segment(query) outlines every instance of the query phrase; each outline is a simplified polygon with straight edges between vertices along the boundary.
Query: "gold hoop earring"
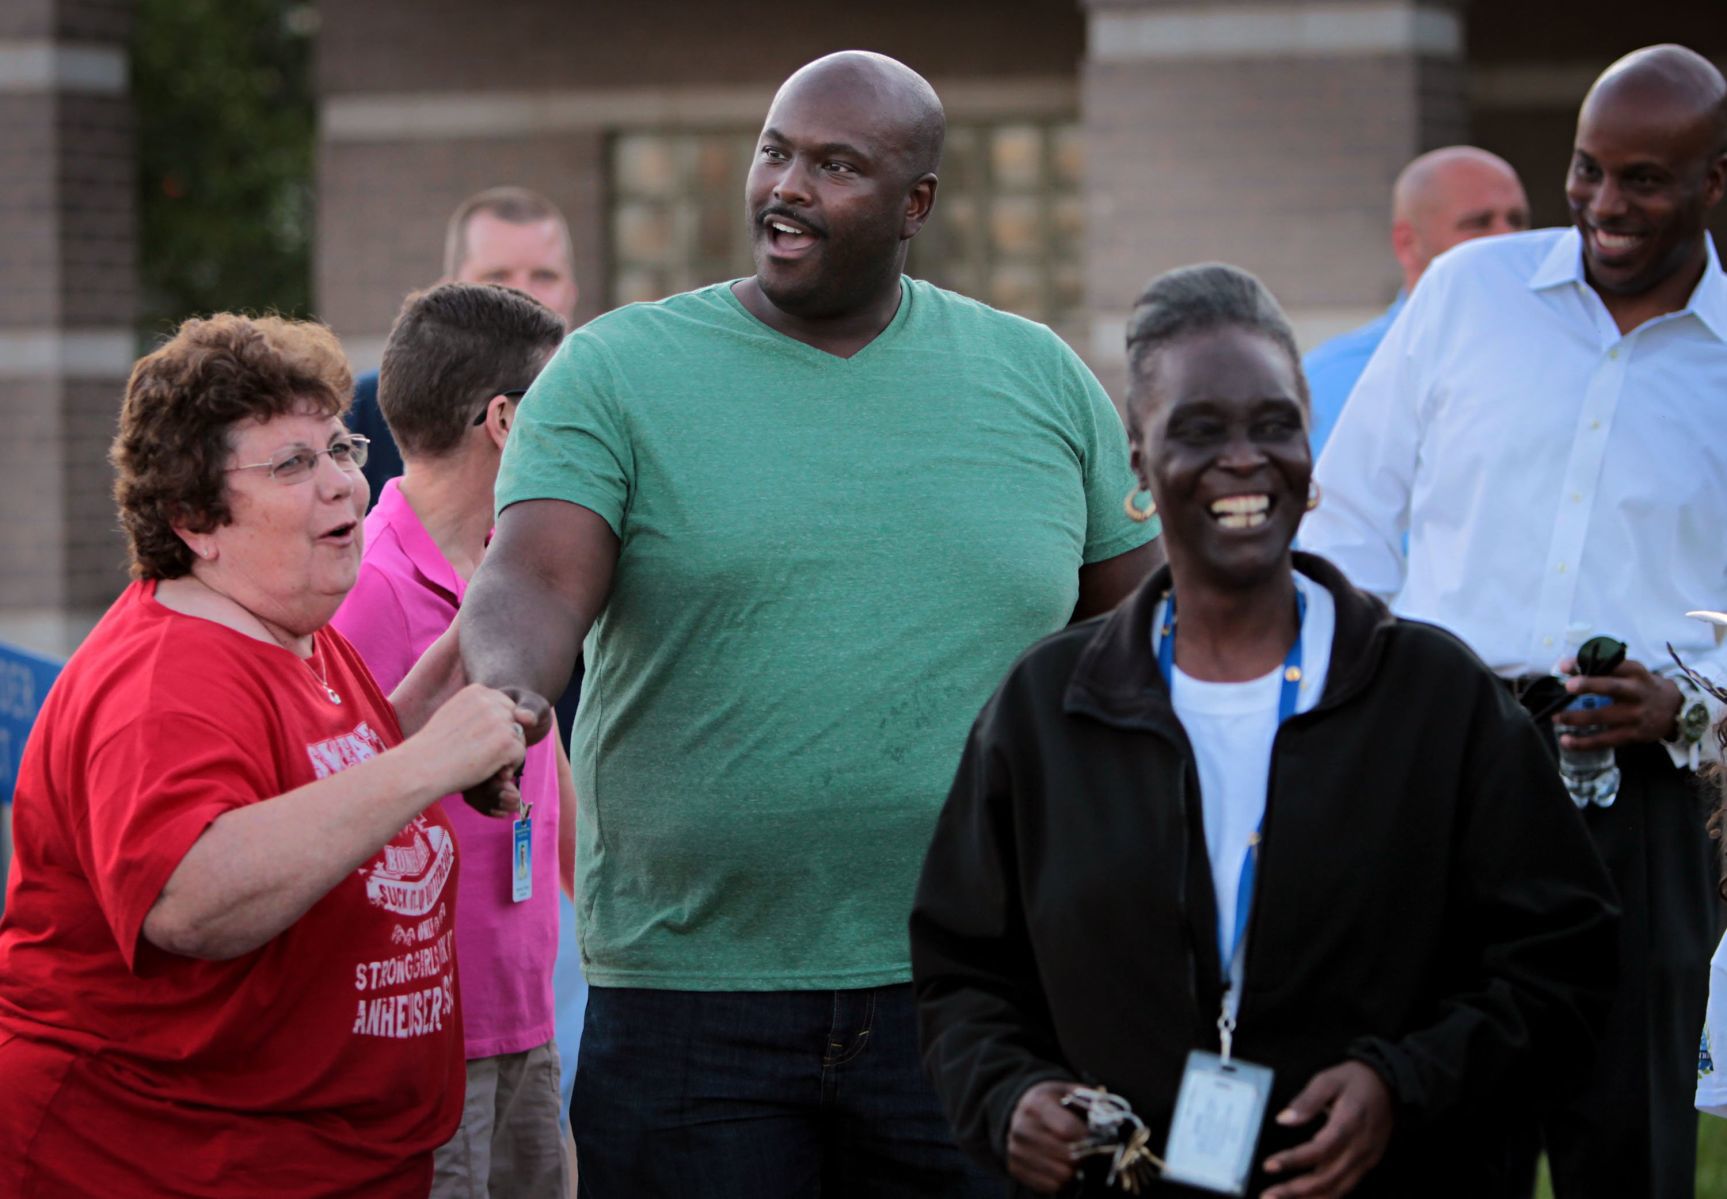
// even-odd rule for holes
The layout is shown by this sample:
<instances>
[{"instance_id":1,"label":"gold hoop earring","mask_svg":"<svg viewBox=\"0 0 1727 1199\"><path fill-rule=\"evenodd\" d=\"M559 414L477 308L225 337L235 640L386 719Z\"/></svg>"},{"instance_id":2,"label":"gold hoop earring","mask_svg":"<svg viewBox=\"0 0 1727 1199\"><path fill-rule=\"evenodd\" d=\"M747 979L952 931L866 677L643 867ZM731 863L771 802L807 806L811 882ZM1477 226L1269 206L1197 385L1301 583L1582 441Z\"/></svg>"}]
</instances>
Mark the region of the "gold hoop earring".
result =
<instances>
[{"instance_id":1,"label":"gold hoop earring","mask_svg":"<svg viewBox=\"0 0 1727 1199\"><path fill-rule=\"evenodd\" d=\"M1310 480L1310 491L1306 503L1306 511L1313 511L1320 505L1323 494L1321 485L1315 480Z\"/></svg>"},{"instance_id":2,"label":"gold hoop earring","mask_svg":"<svg viewBox=\"0 0 1727 1199\"><path fill-rule=\"evenodd\" d=\"M1143 508L1136 506L1135 501L1136 497L1143 492L1150 498L1151 494L1148 490L1135 486L1124 499L1123 505L1126 515L1134 521L1142 523L1151 519L1156 514L1157 508L1154 498L1149 503Z\"/></svg>"}]
</instances>

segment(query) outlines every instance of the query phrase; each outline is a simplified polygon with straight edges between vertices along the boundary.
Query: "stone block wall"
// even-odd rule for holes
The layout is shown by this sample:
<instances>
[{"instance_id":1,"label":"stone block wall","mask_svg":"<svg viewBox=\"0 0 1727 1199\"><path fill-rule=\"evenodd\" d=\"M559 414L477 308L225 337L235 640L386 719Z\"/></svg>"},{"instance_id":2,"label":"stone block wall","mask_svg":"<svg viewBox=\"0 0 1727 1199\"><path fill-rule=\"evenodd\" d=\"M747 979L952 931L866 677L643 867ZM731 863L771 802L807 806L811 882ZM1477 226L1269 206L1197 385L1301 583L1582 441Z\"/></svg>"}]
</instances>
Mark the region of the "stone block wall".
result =
<instances>
[{"instance_id":1,"label":"stone block wall","mask_svg":"<svg viewBox=\"0 0 1727 1199\"><path fill-rule=\"evenodd\" d=\"M134 350L132 330L136 299L133 130L125 45L131 28L131 3L86 0L19 0L0 9L0 279L0 406L9 430L0 448L0 636L49 653L66 653L125 582L124 553L110 499L112 479L105 457Z\"/></svg>"}]
</instances>

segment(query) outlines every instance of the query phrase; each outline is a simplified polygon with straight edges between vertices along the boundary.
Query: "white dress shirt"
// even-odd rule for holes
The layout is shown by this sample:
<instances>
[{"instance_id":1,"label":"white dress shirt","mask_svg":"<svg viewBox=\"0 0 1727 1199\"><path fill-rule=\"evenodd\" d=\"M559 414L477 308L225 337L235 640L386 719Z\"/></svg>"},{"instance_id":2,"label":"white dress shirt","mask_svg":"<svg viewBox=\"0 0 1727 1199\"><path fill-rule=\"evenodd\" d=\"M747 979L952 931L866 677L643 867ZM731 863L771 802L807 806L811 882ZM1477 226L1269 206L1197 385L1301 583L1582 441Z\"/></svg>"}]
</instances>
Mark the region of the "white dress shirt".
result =
<instances>
[{"instance_id":1,"label":"white dress shirt","mask_svg":"<svg viewBox=\"0 0 1727 1199\"><path fill-rule=\"evenodd\" d=\"M1683 615L1690 609L1727 607L1727 283L1711 242L1704 274L1683 310L1654 319L1623 335L1584 275L1580 237L1574 229L1547 229L1468 242L1433 262L1353 391L1316 469L1324 499L1302 526L1301 545L1334 561L1358 586L1387 598L1396 613L1448 627L1503 676L1548 672L1580 635L1608 634L1627 642L1631 657L1658 671L1670 667L1669 641L1693 667L1727 684L1727 659L1709 626Z\"/></svg>"},{"instance_id":2,"label":"white dress shirt","mask_svg":"<svg viewBox=\"0 0 1727 1199\"><path fill-rule=\"evenodd\" d=\"M1711 959L1705 1022L1699 1049L1697 1073L1698 1077L1694 1103L1698 1110L1719 1117L1727 1117L1727 937L1723 937ZM1719 1052L1724 1058L1719 1069L1714 1059Z\"/></svg>"}]
</instances>

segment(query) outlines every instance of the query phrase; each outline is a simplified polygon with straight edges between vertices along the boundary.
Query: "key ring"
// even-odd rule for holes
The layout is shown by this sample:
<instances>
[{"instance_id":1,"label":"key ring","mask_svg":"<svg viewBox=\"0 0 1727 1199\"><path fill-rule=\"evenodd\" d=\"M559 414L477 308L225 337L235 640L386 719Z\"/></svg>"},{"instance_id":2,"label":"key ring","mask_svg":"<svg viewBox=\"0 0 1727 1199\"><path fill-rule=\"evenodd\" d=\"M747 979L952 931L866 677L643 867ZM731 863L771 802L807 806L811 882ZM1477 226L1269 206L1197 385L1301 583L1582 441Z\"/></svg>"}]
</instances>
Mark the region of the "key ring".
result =
<instances>
[{"instance_id":1,"label":"key ring","mask_svg":"<svg viewBox=\"0 0 1727 1199\"><path fill-rule=\"evenodd\" d=\"M1138 1194L1151 1183L1165 1163L1149 1150L1150 1132L1126 1099L1101 1087L1078 1087L1061 1099L1062 1106L1084 1112L1087 1124L1087 1137L1069 1147L1070 1158L1077 1161L1092 1156L1108 1156L1111 1160L1105 1183L1131 1194Z\"/></svg>"}]
</instances>

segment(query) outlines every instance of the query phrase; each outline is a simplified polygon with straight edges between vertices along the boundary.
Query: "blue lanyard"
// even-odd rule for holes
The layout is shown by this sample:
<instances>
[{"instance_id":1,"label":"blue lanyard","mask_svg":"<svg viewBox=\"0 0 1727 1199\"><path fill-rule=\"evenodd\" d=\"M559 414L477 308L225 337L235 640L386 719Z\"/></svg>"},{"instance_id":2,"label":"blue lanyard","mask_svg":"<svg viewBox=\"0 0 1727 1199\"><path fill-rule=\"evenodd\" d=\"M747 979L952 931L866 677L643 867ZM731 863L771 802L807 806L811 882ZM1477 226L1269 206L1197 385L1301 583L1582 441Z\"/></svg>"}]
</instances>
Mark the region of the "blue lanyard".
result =
<instances>
[{"instance_id":1,"label":"blue lanyard","mask_svg":"<svg viewBox=\"0 0 1727 1199\"><path fill-rule=\"evenodd\" d=\"M1256 881L1257 857L1264 817L1246 847L1238 879L1233 937L1226 942L1221 920L1218 930L1220 962L1224 965L1226 990L1238 956L1244 951L1244 942ZM1294 715L1298 704L1302 669L1302 633L1306 609L1306 597L1297 589L1298 631L1283 663L1278 712L1279 725ZM1175 597L1172 591L1167 598L1164 622L1159 630L1158 649L1159 667L1166 684L1173 691L1174 651L1174 633L1176 625Z\"/></svg>"}]
</instances>

